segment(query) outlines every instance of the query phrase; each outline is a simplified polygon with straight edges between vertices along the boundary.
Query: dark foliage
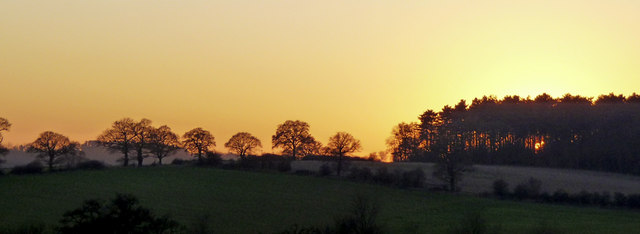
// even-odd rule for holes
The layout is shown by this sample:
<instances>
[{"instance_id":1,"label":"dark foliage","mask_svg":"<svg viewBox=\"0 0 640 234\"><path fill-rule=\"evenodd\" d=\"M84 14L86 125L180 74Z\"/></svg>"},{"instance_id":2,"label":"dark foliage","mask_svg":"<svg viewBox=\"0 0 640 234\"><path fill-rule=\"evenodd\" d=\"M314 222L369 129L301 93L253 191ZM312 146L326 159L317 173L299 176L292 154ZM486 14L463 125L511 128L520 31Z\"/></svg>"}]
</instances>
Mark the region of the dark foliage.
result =
<instances>
[{"instance_id":1,"label":"dark foliage","mask_svg":"<svg viewBox=\"0 0 640 234\"><path fill-rule=\"evenodd\" d=\"M95 160L88 160L90 161L86 161L78 163L76 166L77 169L90 170L97 170L106 168L106 166L103 162Z\"/></svg>"},{"instance_id":2,"label":"dark foliage","mask_svg":"<svg viewBox=\"0 0 640 234\"><path fill-rule=\"evenodd\" d=\"M419 118L420 144L411 144L424 152L420 158L411 160L435 162L442 158L442 151L437 149L443 144L441 139L445 136L451 140L444 142L448 149L457 145L464 146L460 149L467 153L464 157L476 164L500 164L571 168L609 171L625 173L640 174L640 130L640 119L639 96L635 94L626 98L621 95L601 95L595 100L577 95L567 94L560 98L555 98L543 93L534 99L524 99L517 96L507 96L501 100L493 96L476 98L468 107L464 99L454 107L446 106L439 113L428 109Z\"/></svg>"},{"instance_id":3,"label":"dark foliage","mask_svg":"<svg viewBox=\"0 0 640 234\"><path fill-rule=\"evenodd\" d=\"M171 164L174 165L185 165L189 163L191 161L182 159L179 158L175 158L177 159L172 160Z\"/></svg>"},{"instance_id":4,"label":"dark foliage","mask_svg":"<svg viewBox=\"0 0 640 234\"><path fill-rule=\"evenodd\" d=\"M319 175L322 176L329 176L333 173L332 172L331 166L330 166L326 163L322 165L319 170Z\"/></svg>"},{"instance_id":5,"label":"dark foliage","mask_svg":"<svg viewBox=\"0 0 640 234\"><path fill-rule=\"evenodd\" d=\"M509 194L509 186L507 182L502 179L497 179L499 180L495 180L493 184L493 194L498 197L502 199L506 198Z\"/></svg>"},{"instance_id":6,"label":"dark foliage","mask_svg":"<svg viewBox=\"0 0 640 234\"><path fill-rule=\"evenodd\" d=\"M150 210L139 205L137 198L131 195L117 194L115 198L108 204L104 204L97 200L87 200L80 208L66 212L60 222L59 232L71 234L93 233L98 234L116 234L177 233L181 226L175 221L167 217L156 217Z\"/></svg>"},{"instance_id":7,"label":"dark foliage","mask_svg":"<svg viewBox=\"0 0 640 234\"><path fill-rule=\"evenodd\" d=\"M39 161L35 161L28 164L21 166L16 166L12 169L10 173L13 174L19 175L24 174L38 174L43 172L44 168L44 167Z\"/></svg>"},{"instance_id":8,"label":"dark foliage","mask_svg":"<svg viewBox=\"0 0 640 234\"><path fill-rule=\"evenodd\" d=\"M410 171L407 171L402 173L402 177L400 181L400 187L405 188L413 187L414 188L418 188L423 187L424 183L426 179L425 174L422 169L418 168L415 169Z\"/></svg>"},{"instance_id":9,"label":"dark foliage","mask_svg":"<svg viewBox=\"0 0 640 234\"><path fill-rule=\"evenodd\" d=\"M538 197L540 193L541 187L541 181L534 178L529 178L527 181L517 185L514 189L514 190L513 194L515 198L520 199L534 199Z\"/></svg>"},{"instance_id":10,"label":"dark foliage","mask_svg":"<svg viewBox=\"0 0 640 234\"><path fill-rule=\"evenodd\" d=\"M314 173L312 171L308 170L298 170L294 171L295 176L296 175L305 176L314 175Z\"/></svg>"},{"instance_id":11,"label":"dark foliage","mask_svg":"<svg viewBox=\"0 0 640 234\"><path fill-rule=\"evenodd\" d=\"M397 179L395 175L395 174L389 172L387 168L385 167L381 167L377 169L376 173L373 178L374 182L381 184L387 185L391 185L395 184Z\"/></svg>"},{"instance_id":12,"label":"dark foliage","mask_svg":"<svg viewBox=\"0 0 640 234\"><path fill-rule=\"evenodd\" d=\"M217 166L221 164L222 160L220 154L218 153L208 151L208 152L205 153L204 157L197 161L197 165L200 166Z\"/></svg>"},{"instance_id":13,"label":"dark foliage","mask_svg":"<svg viewBox=\"0 0 640 234\"><path fill-rule=\"evenodd\" d=\"M357 181L366 182L372 181L373 177L373 175L370 168L366 167L359 168L357 167L352 167L347 177L349 179Z\"/></svg>"}]
</instances>

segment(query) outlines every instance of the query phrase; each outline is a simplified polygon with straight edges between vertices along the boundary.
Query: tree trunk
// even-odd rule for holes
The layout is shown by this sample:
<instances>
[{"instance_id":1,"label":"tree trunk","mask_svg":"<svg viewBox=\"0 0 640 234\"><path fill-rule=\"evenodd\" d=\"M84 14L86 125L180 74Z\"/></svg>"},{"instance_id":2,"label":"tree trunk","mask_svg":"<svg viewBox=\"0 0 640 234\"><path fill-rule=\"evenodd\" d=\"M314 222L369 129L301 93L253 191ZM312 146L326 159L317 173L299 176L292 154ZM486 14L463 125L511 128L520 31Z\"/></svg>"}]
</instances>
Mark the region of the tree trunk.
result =
<instances>
[{"instance_id":1,"label":"tree trunk","mask_svg":"<svg viewBox=\"0 0 640 234\"><path fill-rule=\"evenodd\" d=\"M144 159L142 153L142 149L139 149L137 152L137 157L138 167L142 167L143 159Z\"/></svg>"},{"instance_id":2,"label":"tree trunk","mask_svg":"<svg viewBox=\"0 0 640 234\"><path fill-rule=\"evenodd\" d=\"M124 167L127 167L128 165L129 160L128 153L129 152L125 152L124 154L124 158L123 163Z\"/></svg>"},{"instance_id":3,"label":"tree trunk","mask_svg":"<svg viewBox=\"0 0 640 234\"><path fill-rule=\"evenodd\" d=\"M338 158L337 173L338 177L339 176L341 175L342 165L342 155L339 155Z\"/></svg>"},{"instance_id":4,"label":"tree trunk","mask_svg":"<svg viewBox=\"0 0 640 234\"><path fill-rule=\"evenodd\" d=\"M49 155L49 159L48 164L49 172L52 172L53 168L54 155Z\"/></svg>"},{"instance_id":5,"label":"tree trunk","mask_svg":"<svg viewBox=\"0 0 640 234\"><path fill-rule=\"evenodd\" d=\"M162 165L162 158L164 157L158 157L159 163L159 165Z\"/></svg>"}]
</instances>

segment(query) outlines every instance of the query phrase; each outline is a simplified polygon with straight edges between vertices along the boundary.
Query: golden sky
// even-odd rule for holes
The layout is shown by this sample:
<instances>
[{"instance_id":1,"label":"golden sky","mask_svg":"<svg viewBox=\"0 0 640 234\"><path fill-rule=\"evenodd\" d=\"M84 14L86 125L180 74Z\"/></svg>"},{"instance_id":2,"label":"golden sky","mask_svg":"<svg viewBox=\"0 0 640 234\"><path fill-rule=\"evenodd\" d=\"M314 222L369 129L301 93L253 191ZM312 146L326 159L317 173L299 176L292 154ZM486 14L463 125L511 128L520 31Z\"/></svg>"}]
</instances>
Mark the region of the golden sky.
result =
<instances>
[{"instance_id":1,"label":"golden sky","mask_svg":"<svg viewBox=\"0 0 640 234\"><path fill-rule=\"evenodd\" d=\"M127 0L64 1L52 0L2 0L0 4L0 115L14 124L4 143L20 144L33 141L41 131L52 130L79 141L93 139L114 121L124 117L152 119L156 126L167 124L180 134L192 128L201 127L211 131L216 138L218 151L225 151L223 145L235 132L248 131L261 139L266 152L271 152L271 137L280 122L299 119L310 123L312 134L324 144L334 132L347 131L363 142L363 155L386 148L384 143L394 125L403 121L415 121L423 111L489 94L532 96L545 92L555 96L570 93L591 96L613 92L627 95L640 90L640 1L628 0L606 1L513 1L291 1Z\"/></svg>"}]
</instances>

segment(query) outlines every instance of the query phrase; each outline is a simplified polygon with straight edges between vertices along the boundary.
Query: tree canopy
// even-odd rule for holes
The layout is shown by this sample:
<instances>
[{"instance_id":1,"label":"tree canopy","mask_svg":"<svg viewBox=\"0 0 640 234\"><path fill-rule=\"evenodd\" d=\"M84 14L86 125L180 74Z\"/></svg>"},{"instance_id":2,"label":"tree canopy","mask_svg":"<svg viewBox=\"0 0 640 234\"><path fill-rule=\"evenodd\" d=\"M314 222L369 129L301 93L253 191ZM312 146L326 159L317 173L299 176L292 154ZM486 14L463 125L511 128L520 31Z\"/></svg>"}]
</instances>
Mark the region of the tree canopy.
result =
<instances>
[{"instance_id":1,"label":"tree canopy","mask_svg":"<svg viewBox=\"0 0 640 234\"><path fill-rule=\"evenodd\" d=\"M285 154L289 154L296 158L301 157L319 150L321 145L311 135L309 131L309 124L299 120L294 121L288 120L278 126L275 135L272 136L272 148L281 148Z\"/></svg>"},{"instance_id":2,"label":"tree canopy","mask_svg":"<svg viewBox=\"0 0 640 234\"><path fill-rule=\"evenodd\" d=\"M248 154L251 154L257 148L262 146L260 140L256 137L246 132L239 132L234 135L226 142L224 146L228 148L233 152L243 158Z\"/></svg>"},{"instance_id":3,"label":"tree canopy","mask_svg":"<svg viewBox=\"0 0 640 234\"><path fill-rule=\"evenodd\" d=\"M211 149L210 148L216 145L214 136L208 131L201 128L196 128L186 132L183 136L183 146L188 152L197 157L199 161L202 161L202 156Z\"/></svg>"},{"instance_id":4,"label":"tree canopy","mask_svg":"<svg viewBox=\"0 0 640 234\"><path fill-rule=\"evenodd\" d=\"M100 135L98 136L97 140L111 151L114 152L119 152L123 154L123 166L128 166L129 160L129 152L134 149L134 139L136 135L134 130L136 123L133 119L129 118L123 118L123 119L116 121L112 124L112 127L106 130Z\"/></svg>"},{"instance_id":5,"label":"tree canopy","mask_svg":"<svg viewBox=\"0 0 640 234\"><path fill-rule=\"evenodd\" d=\"M50 131L46 131L40 134L40 135L33 143L29 144L27 151L33 153L38 153L37 157L42 160L46 162L50 171L51 171L56 164L61 163L62 156L73 156L78 155L81 151L79 142L73 142L67 137L61 134Z\"/></svg>"}]
</instances>

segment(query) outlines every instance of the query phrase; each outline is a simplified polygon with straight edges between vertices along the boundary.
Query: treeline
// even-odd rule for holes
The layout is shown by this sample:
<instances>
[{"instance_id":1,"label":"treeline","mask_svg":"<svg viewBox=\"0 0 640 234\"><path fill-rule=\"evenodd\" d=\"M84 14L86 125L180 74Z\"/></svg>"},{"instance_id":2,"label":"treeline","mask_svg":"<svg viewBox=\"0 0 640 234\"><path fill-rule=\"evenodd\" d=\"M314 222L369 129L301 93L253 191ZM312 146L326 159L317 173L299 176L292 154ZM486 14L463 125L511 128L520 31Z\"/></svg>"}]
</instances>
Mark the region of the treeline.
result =
<instances>
[{"instance_id":1,"label":"treeline","mask_svg":"<svg viewBox=\"0 0 640 234\"><path fill-rule=\"evenodd\" d=\"M447 105L439 113L429 109L419 116L419 122L409 123L401 123L395 127L387 142L395 161L440 161L445 158L462 162L470 162L478 164L519 165L569 168L608 171L624 173L640 174L640 95L634 93L628 97L612 94L602 95L595 99L578 95L567 94L559 98L554 98L544 92L533 99L516 96L509 96L499 99L494 96L486 96L474 99L469 106L464 99L452 107Z\"/></svg>"},{"instance_id":2,"label":"treeline","mask_svg":"<svg viewBox=\"0 0 640 234\"><path fill-rule=\"evenodd\" d=\"M186 132L181 136L177 134L167 125L156 127L152 125L152 120L143 118L139 122L127 117L116 121L91 143L106 147L110 152L122 155L119 159L123 166L129 166L132 161L136 163L138 167L142 166L145 158L155 158L161 166L164 158L171 156L180 150L184 150L194 156L200 164L211 164L212 157L218 156L214 149L216 145L215 138L211 132L199 127L193 129ZM326 147L311 135L309 123L301 121L288 120L278 125L275 133L272 137L272 148L281 150L283 155L296 159L330 156L334 156L338 163L337 174L342 172L342 161L352 159L351 155L362 149L360 141L347 132L338 132L330 137ZM16 173L39 173L43 169L38 169L40 161L48 166L48 170L74 168L79 163L86 160L82 151L80 143L71 140L65 135L50 131L45 131L33 142L24 147L27 152L37 154L37 162L17 168ZM261 140L247 132L238 132L229 139L223 146L231 153L238 155L243 163L249 163L255 160L255 155L262 146ZM5 119L0 117L0 157L10 151L2 146L2 131L8 131L12 125ZM377 154L370 158L379 158Z\"/></svg>"}]
</instances>

